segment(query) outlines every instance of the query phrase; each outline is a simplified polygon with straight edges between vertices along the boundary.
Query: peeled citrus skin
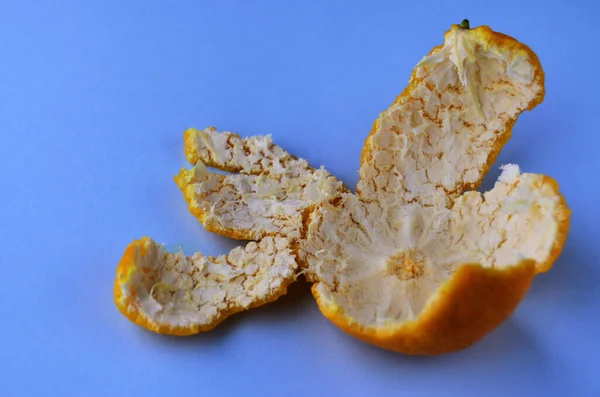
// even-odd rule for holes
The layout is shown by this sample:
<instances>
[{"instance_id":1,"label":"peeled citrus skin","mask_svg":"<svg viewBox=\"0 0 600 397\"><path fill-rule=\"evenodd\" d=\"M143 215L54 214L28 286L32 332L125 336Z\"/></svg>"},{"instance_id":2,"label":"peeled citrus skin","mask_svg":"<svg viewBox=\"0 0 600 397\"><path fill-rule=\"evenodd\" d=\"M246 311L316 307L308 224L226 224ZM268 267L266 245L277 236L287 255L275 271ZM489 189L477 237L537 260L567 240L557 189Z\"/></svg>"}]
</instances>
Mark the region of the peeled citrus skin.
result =
<instances>
[{"instance_id":1,"label":"peeled citrus skin","mask_svg":"<svg viewBox=\"0 0 600 397\"><path fill-rule=\"evenodd\" d=\"M535 74L533 80L539 88L536 94L523 110L532 110L544 101L545 93L545 74L537 54L526 45L507 35L494 31L489 26L479 26L469 30L469 34L473 35L486 46L498 48L506 52L511 52L526 57L531 64ZM517 120L518 115L507 120L505 129L499 135L484 166L480 167L480 176L477 181L464 184L456 193L471 189L477 189L495 161L501 150L511 137L513 127ZM374 123L370 133L367 137L361 153L361 167L370 163L373 159L372 139L379 127L380 119L378 118ZM416 75L416 69L410 77L410 82L396 99L391 106L397 105L411 98L411 93L423 80ZM440 51L444 46L443 44L433 48L428 54L428 57ZM447 37L453 32L461 29L459 25L453 25L445 35ZM360 195L360 182L357 190Z\"/></svg>"},{"instance_id":2,"label":"peeled citrus skin","mask_svg":"<svg viewBox=\"0 0 600 397\"><path fill-rule=\"evenodd\" d=\"M191 335L211 330L233 314L263 305L276 300L287 292L287 287L296 280L297 264L288 240L281 238L265 238L260 243L250 242L244 248L238 247L218 258L206 257L199 253L187 258L181 253L169 253L150 238L145 237L131 243L127 248L118 266L114 287L114 300L121 313L134 323L153 332L178 336Z\"/></svg>"},{"instance_id":3,"label":"peeled citrus skin","mask_svg":"<svg viewBox=\"0 0 600 397\"><path fill-rule=\"evenodd\" d=\"M373 345L405 354L424 355L442 354L466 348L488 334L510 315L525 295L535 274L548 270L562 249L569 227L570 213L553 180L545 176L520 173L508 166L494 189L482 196L479 192L470 192L459 198L452 210L436 210L414 204L400 207L406 211L394 218L376 203L361 203L354 196L346 195L337 207L329 206L313 214L308 224L308 239L303 246L303 259L310 270L307 275L314 284L312 290L322 314L345 332ZM522 201L529 198L528 189L533 189L536 199L530 203ZM400 235L387 233L396 221ZM406 243L410 239L421 241L421 245ZM474 261L481 254L482 262ZM334 243L344 240L343 246ZM487 214L497 214L488 219ZM477 241L479 233L483 241ZM519 260L522 255L529 258Z\"/></svg>"},{"instance_id":4,"label":"peeled citrus skin","mask_svg":"<svg viewBox=\"0 0 600 397\"><path fill-rule=\"evenodd\" d=\"M488 139L485 146L476 146L474 141L469 157L479 154L483 158L472 168L470 176L461 175L457 168L457 162L445 164L447 177L453 173L458 176L453 183L447 184L436 183L441 195L453 199L468 190L477 189L503 147L512 135L512 129L522 111L534 109L545 98L545 75L537 56L529 47L506 35L492 31L488 26L482 26L466 31L454 24L445 35L445 44L435 47L417 66L411 75L409 84L382 115L376 119L370 132L365 141L361 155L360 181L357 186L357 194L367 200L378 199L384 189L372 183L369 179L369 172L376 163L376 136L392 109L404 108L407 113L404 117L411 118L418 114L422 122L429 123L433 111L447 111L456 107L456 103L439 103L438 96L460 89L463 82L438 88L438 93L426 98L422 97L423 87L432 88L431 81L426 81L422 71L426 66L427 59L439 56L445 48L452 48L453 37L464 36L480 50L471 49L464 57L468 59L477 56L476 52L494 52L510 59L524 59L531 71L528 80L522 87L530 91L528 95L521 98L515 97L514 92L507 92L512 101L522 100L518 108L495 116L502 124L492 126L489 120L479 120L475 117L463 117L464 114L473 113L481 101L477 99L470 103L465 103L460 113L450 117L464 119L464 123L451 127L457 134L461 129L470 130L480 126L483 131L478 134L494 131L494 139ZM399 136L404 136L409 133L396 120L394 128ZM485 97L485 93L493 91L497 84L485 87L478 95ZM401 184L402 180L389 180L389 186ZM406 195L406 191L401 190L393 193L401 198ZM405 161L396 159L396 164L402 166ZM463 155L467 155L468 148L461 148ZM509 76L498 76L498 82ZM428 102L436 101L438 104L428 106ZM453 147L446 147L442 150L449 151ZM411 195L410 199L419 199Z\"/></svg>"},{"instance_id":5,"label":"peeled citrus skin","mask_svg":"<svg viewBox=\"0 0 600 397\"><path fill-rule=\"evenodd\" d=\"M273 143L269 135L244 138L229 132L218 132L213 126L203 130L189 129L185 131L184 138L186 158L196 166L191 169L182 169L174 179L184 196L190 210L207 230L230 238L257 241L266 236L283 236L296 240L300 237L303 219L318 203L333 199L342 191L347 190L344 185L324 169L313 169L306 160L295 157ZM226 176L210 172L205 166L211 166L234 174Z\"/></svg>"},{"instance_id":6,"label":"peeled citrus skin","mask_svg":"<svg viewBox=\"0 0 600 397\"><path fill-rule=\"evenodd\" d=\"M567 205L565 197L559 193L559 185L555 180L547 176L543 176L544 183L552 186L560 200L555 216L559 225L559 229L549 254L546 260L541 262L536 262L536 273L544 273L550 270L562 252L567 239L571 221L571 211Z\"/></svg>"},{"instance_id":7,"label":"peeled citrus skin","mask_svg":"<svg viewBox=\"0 0 600 397\"><path fill-rule=\"evenodd\" d=\"M445 44L433 49L415 69L407 88L375 122L363 148L357 198L346 199L336 208L324 204L309 218L307 238L299 256L307 268L313 294L323 315L345 332L365 342L385 349L412 355L437 355L464 349L481 339L508 318L526 294L535 275L550 269L564 246L570 223L570 212L555 180L545 175L521 174L517 166L509 164L493 190L482 196L468 190L477 188L507 141L519 114L540 104L545 95L543 70L535 53L518 41L484 26L466 31L455 25L445 34ZM455 251L456 244L464 242L463 257Z\"/></svg>"},{"instance_id":8,"label":"peeled citrus skin","mask_svg":"<svg viewBox=\"0 0 600 397\"><path fill-rule=\"evenodd\" d=\"M190 210L207 230L235 239L250 240L244 247L237 247L219 258L206 257L197 251L191 258L179 253L168 253L147 237L134 241L126 250L117 269L114 291L115 302L121 313L136 324L154 332L175 335L189 335L211 330L231 315L274 301L287 292L287 286L296 280L298 268L295 253L300 239L305 218L319 203L334 200L339 193L347 190L344 185L323 168L313 169L305 159L296 158L272 142L270 136L258 136L243 138L229 132L218 132L213 126L203 130L189 129L184 132L185 155L195 165L190 169L182 169L174 179L181 190ZM224 175L210 171L208 165L234 174Z\"/></svg>"},{"instance_id":9,"label":"peeled citrus skin","mask_svg":"<svg viewBox=\"0 0 600 397\"><path fill-rule=\"evenodd\" d=\"M117 307L122 314L135 324L141 327L157 333L178 336L192 335L200 331L197 327L188 327L176 326L169 324L158 324L154 322L140 311L135 309L135 294L127 297L124 295L121 282L127 280L136 267L136 250L141 248L141 255L144 256L146 252L144 248L146 237L131 243L126 249L117 267L117 274L114 285L114 300Z\"/></svg>"},{"instance_id":10,"label":"peeled citrus skin","mask_svg":"<svg viewBox=\"0 0 600 397\"><path fill-rule=\"evenodd\" d=\"M441 286L434 297L416 320L403 323L396 327L366 327L346 315L342 308L326 300L320 293L318 284L313 285L312 292L323 315L345 332L365 342L384 349L411 355L438 355L465 349L481 339L504 321L513 312L525 295L535 275L535 263L531 261L523 261L517 265L506 270L489 269L483 268L477 264L466 264L461 266L446 283Z\"/></svg>"},{"instance_id":11,"label":"peeled citrus skin","mask_svg":"<svg viewBox=\"0 0 600 397\"><path fill-rule=\"evenodd\" d=\"M251 243L218 258L167 253L148 237L132 242L125 252L117 270L113 297L120 311L135 324L159 333L184 336L212 329L230 315L278 299L303 270L322 314L344 332L380 348L411 355L437 355L465 349L485 336L510 316L527 292L535 275L549 270L562 251L569 229L571 213L556 181L547 175L522 173L516 164L507 164L493 189L483 194L475 191L505 144L519 115L541 103L545 94L543 70L535 53L519 41L484 26L473 29L453 25L444 37L444 44L434 48L416 67L405 90L376 120L361 153L360 177L355 195L322 167L318 170L274 144L269 136L242 137L229 132L219 132L213 127L184 131L185 155L194 168L181 170L175 179L191 211L208 231ZM223 175L208 171L207 165L235 174Z\"/></svg>"}]
</instances>

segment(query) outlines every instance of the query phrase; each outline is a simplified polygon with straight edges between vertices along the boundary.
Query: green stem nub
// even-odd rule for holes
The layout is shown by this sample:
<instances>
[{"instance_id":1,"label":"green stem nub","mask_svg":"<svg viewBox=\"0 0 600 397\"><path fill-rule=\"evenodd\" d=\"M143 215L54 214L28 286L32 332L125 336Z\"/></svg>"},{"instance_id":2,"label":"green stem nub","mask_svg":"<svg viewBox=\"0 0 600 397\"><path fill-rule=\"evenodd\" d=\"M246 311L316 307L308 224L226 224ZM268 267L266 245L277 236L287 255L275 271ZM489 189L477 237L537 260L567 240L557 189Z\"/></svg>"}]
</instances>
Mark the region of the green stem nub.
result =
<instances>
[{"instance_id":1,"label":"green stem nub","mask_svg":"<svg viewBox=\"0 0 600 397\"><path fill-rule=\"evenodd\" d=\"M459 27L462 29L466 29L466 30L470 29L470 24L468 19L464 19L460 24Z\"/></svg>"}]
</instances>

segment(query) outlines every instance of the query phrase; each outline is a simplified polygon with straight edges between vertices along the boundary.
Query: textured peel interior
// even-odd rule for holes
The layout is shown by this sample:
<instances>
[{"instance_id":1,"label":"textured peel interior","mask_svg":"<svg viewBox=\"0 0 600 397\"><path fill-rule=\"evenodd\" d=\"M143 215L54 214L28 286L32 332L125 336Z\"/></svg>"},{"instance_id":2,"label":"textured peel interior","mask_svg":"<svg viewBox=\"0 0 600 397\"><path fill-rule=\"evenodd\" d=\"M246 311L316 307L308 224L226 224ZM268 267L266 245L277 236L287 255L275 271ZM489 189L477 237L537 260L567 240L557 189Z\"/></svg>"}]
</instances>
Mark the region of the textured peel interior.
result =
<instances>
[{"instance_id":1,"label":"textured peel interior","mask_svg":"<svg viewBox=\"0 0 600 397\"><path fill-rule=\"evenodd\" d=\"M242 247L235 248L229 254L215 258L208 258L199 253L187 258L181 254L167 252L151 240L146 239L136 245L135 273L120 265L116 286L117 305L129 317L151 329L173 334L191 334L211 329L231 314L274 300L286 292L287 285L295 280L297 275L296 248L308 212L314 210L318 204L332 200L347 188L322 168L314 170L305 159L297 159L273 143L269 135L241 139L238 135L209 128L202 130L190 129L185 132L185 150L188 160L195 163L194 168L181 170L174 179L182 191L191 211L207 229L236 239L255 240ZM230 176L212 172L206 166L233 172Z\"/></svg>"},{"instance_id":2,"label":"textured peel interior","mask_svg":"<svg viewBox=\"0 0 600 397\"><path fill-rule=\"evenodd\" d=\"M500 268L517 264L521 259L528 258L542 264L549 258L560 230L562 203L553 184L540 175L520 174L516 166L506 166L501 179L492 190L482 195L477 192L467 192L456 201L451 209L441 206L425 206L417 202L390 205L380 202L364 202L354 195L344 195L340 207L326 206L314 215L309 225L309 239L304 245L308 262L321 294L345 310L345 314L362 324L379 326L411 320L417 317L441 284L448 280L459 265L477 263L482 266Z\"/></svg>"},{"instance_id":3,"label":"textured peel interior","mask_svg":"<svg viewBox=\"0 0 600 397\"><path fill-rule=\"evenodd\" d=\"M191 210L208 230L218 232L231 237L257 240L267 235L280 235L292 239L299 239L305 212L320 203L336 198L346 187L323 168L313 169L305 159L296 159L284 150L272 143L270 136L260 136L241 139L236 135L228 132L218 132L213 127L202 131L193 129L186 131L186 152L190 161L199 160L194 168L181 170L176 180L186 199ZM205 164L228 170L244 172L227 176L210 172Z\"/></svg>"},{"instance_id":4,"label":"textured peel interior","mask_svg":"<svg viewBox=\"0 0 600 397\"><path fill-rule=\"evenodd\" d=\"M287 239L267 237L258 243L250 242L243 248L239 246L228 253L216 258L203 256L200 252L188 257L181 253L171 253L149 238L143 239L135 247L134 263L129 264L122 269L121 295L127 306L126 311L140 315L156 327L178 327L191 329L210 329L232 314L270 301L284 294L288 284L295 280L297 264Z\"/></svg>"},{"instance_id":5,"label":"textured peel interior","mask_svg":"<svg viewBox=\"0 0 600 397\"><path fill-rule=\"evenodd\" d=\"M200 162L206 165L232 172L257 175L265 173L297 177L305 173L310 167L306 160L296 158L279 146L274 144L270 135L246 137L242 138L238 135L228 131L220 132L214 127L209 127L203 130L192 128L186 130L184 136L186 157L191 164L196 164Z\"/></svg>"},{"instance_id":6,"label":"textured peel interior","mask_svg":"<svg viewBox=\"0 0 600 397\"><path fill-rule=\"evenodd\" d=\"M360 197L369 201L380 200L407 202L415 201L428 205L451 205L452 201L466 189L476 187L487 171L488 166L508 138L512 124L518 115L543 93L542 77L537 74L529 53L522 51L509 51L500 46L489 45L478 30L453 29L447 33L444 45L425 57L416 67L408 92L380 115L365 145L357 190Z\"/></svg>"},{"instance_id":7,"label":"textured peel interior","mask_svg":"<svg viewBox=\"0 0 600 397\"><path fill-rule=\"evenodd\" d=\"M416 319L429 302L433 301L439 288L463 264L478 264L484 267L504 268L517 265L523 259L534 259L540 272L552 262L557 242L562 238L562 226L568 216L565 204L553 180L542 175L521 174L517 165L508 165L493 190L484 194L466 190L478 185L510 134L513 123L523 110L533 107L544 96L543 76L535 55L515 42L507 48L487 40L489 31L484 29L464 30L455 26L446 35L444 45L437 48L419 63L405 93L379 117L364 147L357 195L345 194L339 206L325 204L311 218L301 257L309 265L309 275L323 300L343 311L343 316L366 326L385 327Z\"/></svg>"},{"instance_id":8,"label":"textured peel interior","mask_svg":"<svg viewBox=\"0 0 600 397\"><path fill-rule=\"evenodd\" d=\"M461 29L455 26L445 35L445 42L420 61L406 90L377 120L363 150L357 194L353 194L323 168L316 169L273 143L270 136L242 137L210 127L204 130L190 129L185 132L185 153L193 168L181 170L175 179L191 210L207 230L236 239L257 240L217 258L169 253L148 238L136 245L135 266L121 268L117 282L121 310L144 319L153 328L184 327L187 332L210 329L231 314L276 299L296 277L299 262L319 293L319 303L337 307L346 318L368 327L392 327L417 318L462 264L478 264L485 268L507 269L526 259L535 260L537 272L548 270L563 244L570 213L555 181L545 176L520 172L518 165L507 165L494 188L484 194L468 190L477 187L509 136L514 123L521 112L534 107L544 96L544 76L536 56L522 44L494 33L489 28ZM209 171L208 166L234 173L228 176Z\"/></svg>"}]
</instances>

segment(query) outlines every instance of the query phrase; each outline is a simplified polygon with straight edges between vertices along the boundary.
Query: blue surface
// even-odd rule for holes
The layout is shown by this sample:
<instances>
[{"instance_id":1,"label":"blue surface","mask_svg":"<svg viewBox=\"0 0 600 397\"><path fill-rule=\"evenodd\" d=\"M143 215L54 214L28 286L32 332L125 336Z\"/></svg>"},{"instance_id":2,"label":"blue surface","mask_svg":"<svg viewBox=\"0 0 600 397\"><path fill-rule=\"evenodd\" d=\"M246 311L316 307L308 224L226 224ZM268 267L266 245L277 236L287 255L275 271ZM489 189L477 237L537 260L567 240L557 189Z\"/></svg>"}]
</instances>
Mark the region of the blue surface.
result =
<instances>
[{"instance_id":1,"label":"blue surface","mask_svg":"<svg viewBox=\"0 0 600 397\"><path fill-rule=\"evenodd\" d=\"M413 396L600 395L600 212L596 197L600 192L597 173L600 169L598 115L598 54L597 3L501 1L489 6L480 1L349 2L217 1L210 5L190 1L169 5L165 2L77 1L18 1L0 4L0 231L2 283L0 297L0 396L184 396L257 396L336 395ZM189 338L163 337L141 330L119 314L112 301L112 288L116 265L129 241L147 234L171 246L182 244L188 253L198 249L208 254L223 254L237 243L204 231L190 214L172 176L186 164L182 151L183 129L211 125L245 135L271 133L277 143L317 165L322 164L352 187L356 184L361 146L375 118L402 91L416 62L443 39L444 31L466 17L474 25L487 24L526 43L538 53L548 78L546 102L521 117L498 163L517 162L527 172L545 173L557 179L573 211L572 228L564 252L550 273L540 276L513 316L487 338L466 351L435 358L405 357L365 345L343 334L320 315L305 283L296 285L277 303L232 318L211 333ZM499 173L496 166L485 184L489 187Z\"/></svg>"}]
</instances>

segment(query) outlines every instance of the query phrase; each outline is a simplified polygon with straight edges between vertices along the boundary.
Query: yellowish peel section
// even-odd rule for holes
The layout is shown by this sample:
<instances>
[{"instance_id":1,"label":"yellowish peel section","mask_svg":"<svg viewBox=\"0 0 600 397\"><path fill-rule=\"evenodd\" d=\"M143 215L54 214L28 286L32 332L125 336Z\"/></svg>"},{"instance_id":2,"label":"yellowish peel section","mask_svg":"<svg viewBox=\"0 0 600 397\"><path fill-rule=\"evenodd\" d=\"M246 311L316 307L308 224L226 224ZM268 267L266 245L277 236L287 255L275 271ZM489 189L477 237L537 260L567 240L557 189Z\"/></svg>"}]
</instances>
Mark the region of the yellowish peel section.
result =
<instances>
[{"instance_id":1,"label":"yellowish peel section","mask_svg":"<svg viewBox=\"0 0 600 397\"><path fill-rule=\"evenodd\" d=\"M169 253L149 238L136 241L129 246L118 268L115 286L115 301L122 312L135 323L156 332L180 335L187 335L211 329L232 314L273 300L285 293L287 286L296 279L297 263L293 252L301 236L305 215L320 203L335 199L346 188L323 168L314 169L303 159L295 158L273 143L269 137L253 137L241 139L238 135L209 128L202 131L191 129L184 133L186 157L197 164L191 169L182 169L175 178L191 210L208 230L238 239L253 240L244 248L237 247L227 255L216 258L205 257L199 252L188 258L180 253ZM208 165L240 174L224 175L210 172L204 163Z\"/></svg>"},{"instance_id":2,"label":"yellowish peel section","mask_svg":"<svg viewBox=\"0 0 600 397\"><path fill-rule=\"evenodd\" d=\"M460 265L465 263L478 264L483 267L504 269L526 260L534 261L539 272L546 270L556 257L558 247L562 247L569 220L569 211L554 181L544 175L522 174L515 165L508 165L494 189L482 195L477 192L468 192L456 200L452 208L426 206L416 202L405 204L378 202L365 202L353 195L344 195L339 206L325 205L312 216L308 228L308 237L302 246L302 259L308 263L312 279L318 281L320 294L344 309L346 314L362 324L382 327L416 319L440 286L447 281Z\"/></svg>"},{"instance_id":3,"label":"yellowish peel section","mask_svg":"<svg viewBox=\"0 0 600 397\"><path fill-rule=\"evenodd\" d=\"M186 150L192 160L199 159L193 169L182 169L175 179L183 194L192 213L196 216L206 229L232 238L258 240L266 236L280 235L293 240L300 239L304 216L317 205L335 199L345 189L344 185L323 168L315 169L309 166L306 160L293 158L282 149L273 145L269 138L253 137L242 140L229 132L221 133L210 128L204 131L188 130L186 134ZM244 173L225 176L210 172L203 162L231 170L240 170ZM218 162L211 159L226 159Z\"/></svg>"},{"instance_id":4,"label":"yellowish peel section","mask_svg":"<svg viewBox=\"0 0 600 397\"><path fill-rule=\"evenodd\" d=\"M284 175L291 178L300 176L312 169L306 160L296 158L279 146L274 144L270 135L241 138L238 134L227 131L219 131L212 126L202 130L191 128L184 132L184 138L185 154L189 162L194 165L200 162L208 166L231 172L257 175L265 173L269 174Z\"/></svg>"},{"instance_id":5,"label":"yellowish peel section","mask_svg":"<svg viewBox=\"0 0 600 397\"><path fill-rule=\"evenodd\" d=\"M187 335L209 330L233 314L275 300L286 292L287 286L296 279L297 264L288 239L267 237L258 243L250 242L243 248L235 248L229 254L217 257L206 257L200 253L187 257L181 253L171 253L149 238L138 239L128 247L118 268L115 286L115 301L121 312L135 323L155 332L179 335Z\"/></svg>"},{"instance_id":6,"label":"yellowish peel section","mask_svg":"<svg viewBox=\"0 0 600 397\"><path fill-rule=\"evenodd\" d=\"M395 329L401 324L416 321L431 302L436 301L441 287L448 282L463 264L506 272L524 262L534 263L537 272L547 270L556 258L564 242L569 222L569 211L556 183L544 175L522 174L516 165L508 165L493 190L482 195L476 192L463 192L478 185L509 136L512 126L521 112L535 106L544 96L543 73L536 56L525 46L513 39L493 32L488 27L466 30L455 25L446 35L444 45L436 48L417 65L407 89L377 120L363 150L357 196L345 193L339 205L324 205L309 218L307 241L302 245L301 261L308 263L310 279L316 282L314 289L319 301L336 308L332 316L343 316L364 327Z\"/></svg>"},{"instance_id":7,"label":"yellowish peel section","mask_svg":"<svg viewBox=\"0 0 600 397\"><path fill-rule=\"evenodd\" d=\"M208 330L233 313L276 299L295 278L297 262L303 265L322 313L342 329L362 340L384 348L411 354L439 354L467 347L501 323L523 298L535 274L549 269L562 250L569 227L570 212L556 182L547 176L519 172L517 165L507 165L494 188L484 194L467 190L477 187L510 136L512 127L522 111L535 107L544 98L544 75L536 55L526 46L485 26L467 30L454 25L446 34L444 42L416 65L408 87L377 119L363 149L357 195L352 194L323 168L317 170L273 143L270 136L242 138L232 132L219 132L213 127L185 131L185 155L195 167L181 170L175 178L192 212L208 230L239 239L262 240L218 258L167 253L149 238L134 242L126 251L117 271L114 297L121 311L134 322L154 331L182 335ZM210 172L206 165L240 174L222 175Z\"/></svg>"},{"instance_id":8,"label":"yellowish peel section","mask_svg":"<svg viewBox=\"0 0 600 397\"><path fill-rule=\"evenodd\" d=\"M513 264L525 259L536 261L536 272L544 272L550 268L562 249L570 223L570 212L556 182L548 176L528 173L521 174L518 165L509 164L502 167L503 171L494 189L484 194L477 192L467 192L454 202L453 211L463 217L459 228L467 229L465 236L473 233L477 225L488 223L490 227L482 230L478 242L476 259L484 265Z\"/></svg>"},{"instance_id":9,"label":"yellowish peel section","mask_svg":"<svg viewBox=\"0 0 600 397\"><path fill-rule=\"evenodd\" d=\"M544 96L543 72L534 53L514 39L496 34L486 27L466 30L455 25L445 36L444 45L436 49L417 64L408 87L403 93L377 120L363 150L359 183L356 190L362 199L370 201L407 202L416 201L424 205L447 206L465 190L478 186L503 145L510 138L511 129L519 114L540 102Z\"/></svg>"},{"instance_id":10,"label":"yellowish peel section","mask_svg":"<svg viewBox=\"0 0 600 397\"><path fill-rule=\"evenodd\" d=\"M403 322L391 322L382 326L366 325L351 316L345 308L330 300L330 295L321 293L323 285L319 283L313 284L312 291L323 315L347 333L367 343L386 349L406 354L423 355L438 355L464 349L475 343L503 322L513 311L525 295L534 277L534 262L525 260L516 265L503 269L485 268L475 264L465 264L459 267L448 280L441 284L417 319Z\"/></svg>"}]
</instances>

